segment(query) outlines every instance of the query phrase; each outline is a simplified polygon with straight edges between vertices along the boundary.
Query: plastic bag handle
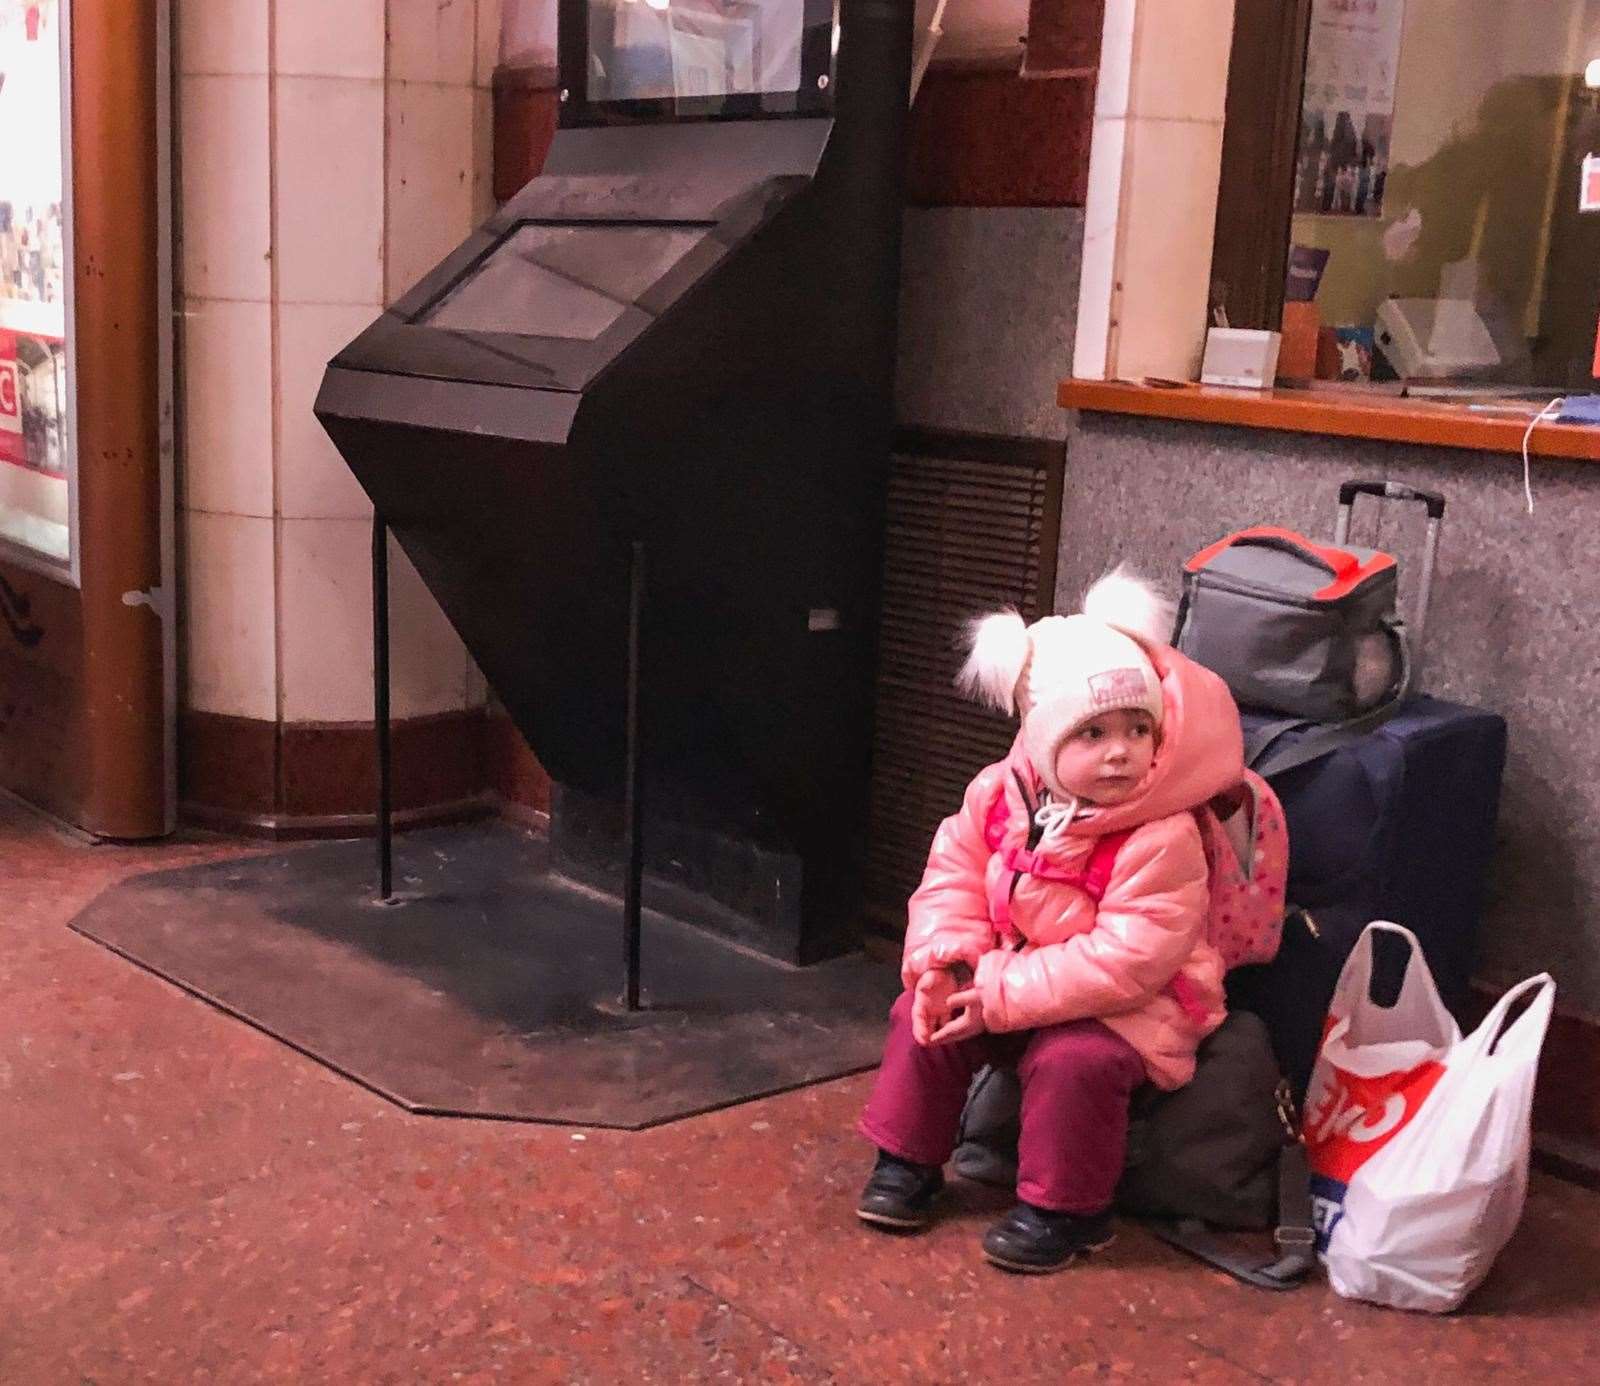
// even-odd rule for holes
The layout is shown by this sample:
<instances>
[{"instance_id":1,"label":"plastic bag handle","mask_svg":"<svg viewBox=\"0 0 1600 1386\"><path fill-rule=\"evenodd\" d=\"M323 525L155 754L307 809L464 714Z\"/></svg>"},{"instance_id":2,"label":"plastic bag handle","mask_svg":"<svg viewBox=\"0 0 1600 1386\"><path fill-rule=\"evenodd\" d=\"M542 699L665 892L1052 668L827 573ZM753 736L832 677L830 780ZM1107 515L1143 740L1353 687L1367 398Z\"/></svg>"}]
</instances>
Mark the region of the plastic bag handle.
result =
<instances>
[{"instance_id":1,"label":"plastic bag handle","mask_svg":"<svg viewBox=\"0 0 1600 1386\"><path fill-rule=\"evenodd\" d=\"M1540 973L1508 989L1474 1032L1473 1041L1481 1053L1498 1057L1536 1056L1540 1050L1553 1011L1556 983L1549 973ZM1534 990L1540 994L1510 1026L1505 1025L1507 1016L1521 998Z\"/></svg>"},{"instance_id":2,"label":"plastic bag handle","mask_svg":"<svg viewBox=\"0 0 1600 1386\"><path fill-rule=\"evenodd\" d=\"M1348 957L1337 983L1336 995L1345 990L1347 977L1353 978L1358 969L1366 974L1362 990L1363 996L1370 1001L1374 945L1373 940L1377 933L1388 933L1402 938L1408 944L1409 954L1401 994L1414 976L1416 959L1425 956L1419 939L1411 930L1400 924L1378 920L1367 924Z\"/></svg>"},{"instance_id":3,"label":"plastic bag handle","mask_svg":"<svg viewBox=\"0 0 1600 1386\"><path fill-rule=\"evenodd\" d=\"M1344 998L1347 1009L1354 1009L1350 1004L1357 996L1364 1005L1376 1006L1371 997L1375 936L1379 933L1388 933L1401 938L1406 942L1409 952L1399 995L1390 1009L1402 1006L1408 993L1414 993L1418 989L1437 995L1430 973L1426 973L1426 956L1419 939L1411 930L1400 924L1382 920L1369 922L1346 960L1336 984L1334 999ZM1354 988L1358 974L1362 980L1359 989Z\"/></svg>"}]
</instances>

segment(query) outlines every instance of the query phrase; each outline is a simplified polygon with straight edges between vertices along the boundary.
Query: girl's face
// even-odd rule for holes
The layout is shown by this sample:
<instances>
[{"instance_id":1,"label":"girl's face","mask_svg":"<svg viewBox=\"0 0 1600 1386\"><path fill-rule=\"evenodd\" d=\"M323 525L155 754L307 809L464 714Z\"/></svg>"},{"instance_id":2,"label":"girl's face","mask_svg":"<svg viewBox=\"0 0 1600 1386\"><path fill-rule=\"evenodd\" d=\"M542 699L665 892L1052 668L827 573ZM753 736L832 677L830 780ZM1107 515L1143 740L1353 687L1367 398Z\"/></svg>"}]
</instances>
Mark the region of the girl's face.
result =
<instances>
[{"instance_id":1,"label":"girl's face","mask_svg":"<svg viewBox=\"0 0 1600 1386\"><path fill-rule=\"evenodd\" d=\"M1141 709L1105 712L1078 726L1062 744L1056 756L1055 772L1057 781L1072 796L1088 804L1110 807L1124 802L1134 794L1152 767L1157 732L1152 717Z\"/></svg>"}]
</instances>

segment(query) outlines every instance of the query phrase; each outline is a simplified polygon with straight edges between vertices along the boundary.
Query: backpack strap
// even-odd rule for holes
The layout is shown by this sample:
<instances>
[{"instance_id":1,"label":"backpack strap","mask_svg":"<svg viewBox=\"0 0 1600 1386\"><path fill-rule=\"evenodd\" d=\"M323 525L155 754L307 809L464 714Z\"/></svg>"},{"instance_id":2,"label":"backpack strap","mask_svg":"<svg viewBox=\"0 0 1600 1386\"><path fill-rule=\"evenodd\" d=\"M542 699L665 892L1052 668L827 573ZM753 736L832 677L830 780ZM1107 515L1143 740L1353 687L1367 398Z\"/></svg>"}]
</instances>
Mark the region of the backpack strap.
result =
<instances>
[{"instance_id":1,"label":"backpack strap","mask_svg":"<svg viewBox=\"0 0 1600 1386\"><path fill-rule=\"evenodd\" d=\"M1130 830L1105 835L1098 839L1088 858L1080 879L1073 882L1098 905L1110 883L1118 854L1133 834Z\"/></svg>"},{"instance_id":2,"label":"backpack strap","mask_svg":"<svg viewBox=\"0 0 1600 1386\"><path fill-rule=\"evenodd\" d=\"M1265 1263L1260 1256L1235 1249L1199 1221L1152 1221L1147 1225L1157 1238L1253 1287L1274 1291L1286 1291L1299 1287L1316 1264L1309 1175L1304 1146L1298 1140L1283 1145L1279 1158L1279 1222L1273 1236L1279 1255Z\"/></svg>"}]
</instances>

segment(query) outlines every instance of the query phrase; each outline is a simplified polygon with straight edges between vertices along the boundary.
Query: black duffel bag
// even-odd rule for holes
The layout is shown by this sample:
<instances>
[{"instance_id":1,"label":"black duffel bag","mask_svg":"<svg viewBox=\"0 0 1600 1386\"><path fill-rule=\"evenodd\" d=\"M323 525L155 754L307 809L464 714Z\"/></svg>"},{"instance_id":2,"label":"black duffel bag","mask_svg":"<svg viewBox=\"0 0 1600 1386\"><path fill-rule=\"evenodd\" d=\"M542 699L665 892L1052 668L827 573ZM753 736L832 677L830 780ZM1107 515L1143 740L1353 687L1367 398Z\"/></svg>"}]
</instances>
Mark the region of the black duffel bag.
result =
<instances>
[{"instance_id":1,"label":"black duffel bag","mask_svg":"<svg viewBox=\"0 0 1600 1386\"><path fill-rule=\"evenodd\" d=\"M1115 1199L1120 1212L1147 1220L1156 1235L1251 1284L1270 1289L1288 1289L1299 1283L1313 1264L1309 1201L1302 1148L1296 1136L1292 1106L1263 1022L1249 1011L1234 1011L1199 1050L1195 1077L1187 1086L1167 1094L1149 1087L1136 1096L1130 1124L1127 1165ZM1021 1088L1014 1069L990 1066L979 1073L969 1094L953 1164L957 1173L979 1182L1007 1186L1016 1183ZM1266 1261L1217 1241L1210 1229L1259 1231L1274 1228L1280 1256Z\"/></svg>"}]
</instances>

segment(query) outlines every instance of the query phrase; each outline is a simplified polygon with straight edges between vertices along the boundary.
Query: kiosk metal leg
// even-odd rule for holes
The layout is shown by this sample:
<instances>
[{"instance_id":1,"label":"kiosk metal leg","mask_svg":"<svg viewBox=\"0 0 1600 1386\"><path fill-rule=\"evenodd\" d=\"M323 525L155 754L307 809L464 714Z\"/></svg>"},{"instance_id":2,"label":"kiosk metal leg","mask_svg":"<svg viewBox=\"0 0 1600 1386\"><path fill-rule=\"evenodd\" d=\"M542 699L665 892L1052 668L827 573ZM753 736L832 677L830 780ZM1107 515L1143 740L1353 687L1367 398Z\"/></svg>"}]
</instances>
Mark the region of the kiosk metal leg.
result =
<instances>
[{"instance_id":1,"label":"kiosk metal leg","mask_svg":"<svg viewBox=\"0 0 1600 1386\"><path fill-rule=\"evenodd\" d=\"M374 718L376 745L378 794L377 809L377 834L380 902L388 903L393 893L392 820L392 769L390 713L390 671L387 526L375 512L372 535L372 588L374 675Z\"/></svg>"},{"instance_id":2,"label":"kiosk metal leg","mask_svg":"<svg viewBox=\"0 0 1600 1386\"><path fill-rule=\"evenodd\" d=\"M626 711L626 777L624 789L624 821L626 864L623 915L625 938L625 1005L628 1012L640 1010L641 912L643 853L641 777L640 680L640 637L646 569L644 545L637 541L633 544L630 571L627 704Z\"/></svg>"}]
</instances>

